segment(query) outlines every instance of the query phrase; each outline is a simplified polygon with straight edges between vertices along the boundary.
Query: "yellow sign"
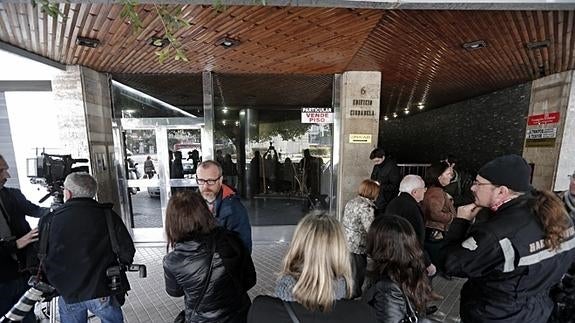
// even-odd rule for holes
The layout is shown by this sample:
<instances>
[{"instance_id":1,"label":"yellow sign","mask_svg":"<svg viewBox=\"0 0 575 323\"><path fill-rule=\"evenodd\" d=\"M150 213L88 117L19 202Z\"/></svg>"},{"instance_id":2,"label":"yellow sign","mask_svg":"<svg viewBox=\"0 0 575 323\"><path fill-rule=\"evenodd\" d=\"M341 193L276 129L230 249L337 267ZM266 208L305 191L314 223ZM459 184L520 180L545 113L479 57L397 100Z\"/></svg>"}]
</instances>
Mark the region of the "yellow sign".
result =
<instances>
[{"instance_id":1,"label":"yellow sign","mask_svg":"<svg viewBox=\"0 0 575 323\"><path fill-rule=\"evenodd\" d=\"M350 134L349 137L349 143L371 143L372 139L372 135L370 134Z\"/></svg>"}]
</instances>

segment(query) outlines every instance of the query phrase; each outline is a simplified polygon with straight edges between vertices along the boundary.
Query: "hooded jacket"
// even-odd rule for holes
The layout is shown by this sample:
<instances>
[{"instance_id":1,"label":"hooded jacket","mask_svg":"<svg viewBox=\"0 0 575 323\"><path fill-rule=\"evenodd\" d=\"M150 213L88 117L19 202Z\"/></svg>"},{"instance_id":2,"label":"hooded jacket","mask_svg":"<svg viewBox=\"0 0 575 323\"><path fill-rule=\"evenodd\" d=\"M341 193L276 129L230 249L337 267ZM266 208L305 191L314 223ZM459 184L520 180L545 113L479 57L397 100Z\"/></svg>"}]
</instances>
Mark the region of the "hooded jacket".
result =
<instances>
[{"instance_id":1,"label":"hooded jacket","mask_svg":"<svg viewBox=\"0 0 575 323\"><path fill-rule=\"evenodd\" d=\"M251 252L252 248L252 244L251 227L247 211L241 202L239 195L230 187L224 184L223 184L216 198L215 205L215 209L214 213L219 225L231 231L237 232L237 233L247 249Z\"/></svg>"}]
</instances>

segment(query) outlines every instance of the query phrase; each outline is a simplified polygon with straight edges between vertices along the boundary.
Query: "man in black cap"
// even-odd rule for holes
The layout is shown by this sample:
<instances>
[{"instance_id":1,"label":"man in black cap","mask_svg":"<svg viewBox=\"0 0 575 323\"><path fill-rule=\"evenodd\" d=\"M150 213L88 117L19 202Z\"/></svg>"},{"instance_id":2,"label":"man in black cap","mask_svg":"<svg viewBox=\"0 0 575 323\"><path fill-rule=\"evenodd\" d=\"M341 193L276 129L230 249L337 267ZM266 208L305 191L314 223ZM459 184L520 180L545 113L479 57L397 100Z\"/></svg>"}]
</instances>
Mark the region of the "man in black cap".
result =
<instances>
[{"instance_id":1,"label":"man in black cap","mask_svg":"<svg viewBox=\"0 0 575 323\"><path fill-rule=\"evenodd\" d=\"M552 193L533 189L529 183L531 168L521 156L507 155L492 160L480 169L471 189L476 202L459 208L446 236L447 244L444 258L439 265L450 275L468 278L461 292L460 314L463 322L547 322L553 307L549 294L550 288L559 281L575 258L575 230L559 199ZM483 207L490 210L490 217L484 222L472 225L474 218Z\"/></svg>"}]
</instances>

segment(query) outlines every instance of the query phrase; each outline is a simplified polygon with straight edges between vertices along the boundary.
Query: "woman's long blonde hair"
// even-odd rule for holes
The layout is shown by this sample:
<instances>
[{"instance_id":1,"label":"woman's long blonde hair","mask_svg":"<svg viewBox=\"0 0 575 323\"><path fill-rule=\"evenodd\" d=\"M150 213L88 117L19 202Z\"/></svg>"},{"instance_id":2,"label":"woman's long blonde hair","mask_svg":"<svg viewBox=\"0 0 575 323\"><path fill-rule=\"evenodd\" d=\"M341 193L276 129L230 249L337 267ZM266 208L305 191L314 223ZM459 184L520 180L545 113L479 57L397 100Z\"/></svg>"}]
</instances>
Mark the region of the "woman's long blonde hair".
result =
<instances>
[{"instance_id":1,"label":"woman's long blonde hair","mask_svg":"<svg viewBox=\"0 0 575 323\"><path fill-rule=\"evenodd\" d=\"M346 284L346 296L351 295L352 287L352 280L349 253L342 227L336 218L323 211L314 211L303 218L297 226L288 251L283 261L282 275L289 275L294 277L297 281L292 291L295 300L309 310L330 311L335 301L336 285L338 279L343 278Z\"/></svg>"}]
</instances>

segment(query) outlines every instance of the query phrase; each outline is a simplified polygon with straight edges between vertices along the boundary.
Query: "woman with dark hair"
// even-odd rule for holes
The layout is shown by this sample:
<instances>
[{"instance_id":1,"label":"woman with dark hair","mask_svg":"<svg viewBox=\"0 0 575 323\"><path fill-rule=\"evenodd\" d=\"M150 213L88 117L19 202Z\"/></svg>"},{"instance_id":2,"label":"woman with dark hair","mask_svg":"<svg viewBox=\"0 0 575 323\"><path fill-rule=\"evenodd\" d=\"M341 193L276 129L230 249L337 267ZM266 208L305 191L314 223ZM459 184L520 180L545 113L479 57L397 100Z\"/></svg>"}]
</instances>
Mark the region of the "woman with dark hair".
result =
<instances>
[{"instance_id":1,"label":"woman with dark hair","mask_svg":"<svg viewBox=\"0 0 575 323\"><path fill-rule=\"evenodd\" d=\"M363 282L365 277L367 264L366 246L367 242L367 232L374 218L375 207L374 202L379 195L380 189L379 184L375 181L368 179L361 181L358 191L358 195L346 204L342 221L348 247L350 251L354 289L353 287L352 299L361 296Z\"/></svg>"},{"instance_id":2,"label":"woman with dark hair","mask_svg":"<svg viewBox=\"0 0 575 323\"><path fill-rule=\"evenodd\" d=\"M375 309L378 322L391 323L401 322L405 319L413 319L418 316L417 313L425 313L426 303L430 299L431 289L426 274L426 267L423 260L423 253L412 226L406 219L393 215L385 215L374 220L369 230L367 240L367 253L373 261L373 266L369 273L370 278L376 283L364 294L363 299Z\"/></svg>"},{"instance_id":3,"label":"woman with dark hair","mask_svg":"<svg viewBox=\"0 0 575 323\"><path fill-rule=\"evenodd\" d=\"M456 215L456 212L454 207L452 198L442 188L451 182L452 170L449 164L444 161L436 163L432 164L426 172L425 181L428 188L424 196L422 203L422 210L424 215L426 231L425 248L429 255L432 263L436 263L442 252L444 236L451 222Z\"/></svg>"},{"instance_id":4,"label":"woman with dark hair","mask_svg":"<svg viewBox=\"0 0 575 323\"><path fill-rule=\"evenodd\" d=\"M247 292L256 282L256 275L254 266L249 252L237 235L219 226L202 197L198 193L183 192L173 195L167 206L165 228L168 245L172 250L164 258L163 264L165 277L166 292L172 297L185 297L185 310L178 316L179 322L245 322L251 302Z\"/></svg>"}]
</instances>

